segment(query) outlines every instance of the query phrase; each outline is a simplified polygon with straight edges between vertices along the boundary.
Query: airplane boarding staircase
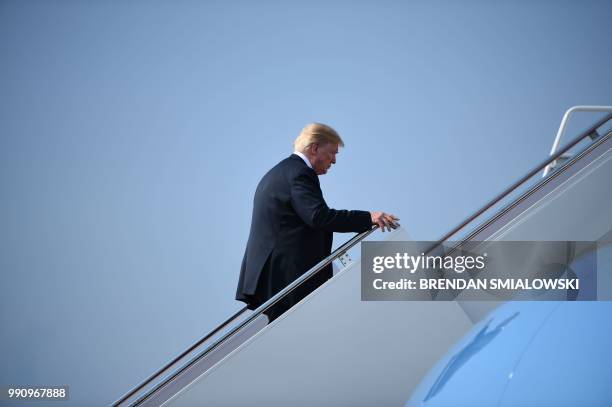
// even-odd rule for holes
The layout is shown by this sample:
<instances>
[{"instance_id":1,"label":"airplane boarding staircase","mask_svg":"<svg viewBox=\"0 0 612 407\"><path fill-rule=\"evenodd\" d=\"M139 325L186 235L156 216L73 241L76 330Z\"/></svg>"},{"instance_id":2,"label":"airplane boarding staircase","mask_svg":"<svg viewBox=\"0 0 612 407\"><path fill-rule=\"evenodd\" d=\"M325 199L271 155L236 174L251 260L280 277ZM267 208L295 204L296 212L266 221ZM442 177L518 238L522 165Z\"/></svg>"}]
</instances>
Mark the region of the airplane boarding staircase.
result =
<instances>
[{"instance_id":1,"label":"airplane boarding staircase","mask_svg":"<svg viewBox=\"0 0 612 407\"><path fill-rule=\"evenodd\" d=\"M253 312L243 308L206 336L116 402L114 406L164 406L307 405L403 405L426 372L449 348L489 312L501 303L494 301L462 301L460 296L454 301L391 301L365 302L360 299L360 262L348 259L348 252L373 232L374 228L350 239L312 269ZM605 107L575 107L566 112L550 156L432 245L430 251L447 241L523 240L580 240L597 241L609 238L612 227L612 109ZM335 260L339 260L342 266L333 278L269 325L263 312L302 282ZM570 114L580 110L608 112L601 119L560 149L559 144ZM411 239L403 229L391 233L387 240L403 241ZM601 275L600 286L611 285L609 272ZM601 290L599 299L612 299L610 292Z\"/></svg>"}]
</instances>

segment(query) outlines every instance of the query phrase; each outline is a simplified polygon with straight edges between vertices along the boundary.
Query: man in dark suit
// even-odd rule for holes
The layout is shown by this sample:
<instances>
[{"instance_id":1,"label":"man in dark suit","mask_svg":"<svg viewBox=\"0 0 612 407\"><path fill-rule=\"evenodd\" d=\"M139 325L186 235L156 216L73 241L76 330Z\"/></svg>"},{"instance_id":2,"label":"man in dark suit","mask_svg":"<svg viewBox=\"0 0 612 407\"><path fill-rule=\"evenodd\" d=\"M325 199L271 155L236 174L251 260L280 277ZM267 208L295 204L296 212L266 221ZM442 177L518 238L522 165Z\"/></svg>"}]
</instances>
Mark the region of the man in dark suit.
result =
<instances>
[{"instance_id":1,"label":"man in dark suit","mask_svg":"<svg viewBox=\"0 0 612 407\"><path fill-rule=\"evenodd\" d=\"M236 299L247 303L249 309L255 309L307 271L331 253L333 232L364 232L377 223L382 230L396 228L399 219L389 213L354 210L336 210L328 207L323 197L318 177L326 173L335 162L339 147L345 145L337 132L330 127L319 123L312 123L305 127L294 143L295 153L283 160L264 175L256 189L249 237L241 268ZM266 311L269 321L273 320L333 276L330 264Z\"/></svg>"}]
</instances>

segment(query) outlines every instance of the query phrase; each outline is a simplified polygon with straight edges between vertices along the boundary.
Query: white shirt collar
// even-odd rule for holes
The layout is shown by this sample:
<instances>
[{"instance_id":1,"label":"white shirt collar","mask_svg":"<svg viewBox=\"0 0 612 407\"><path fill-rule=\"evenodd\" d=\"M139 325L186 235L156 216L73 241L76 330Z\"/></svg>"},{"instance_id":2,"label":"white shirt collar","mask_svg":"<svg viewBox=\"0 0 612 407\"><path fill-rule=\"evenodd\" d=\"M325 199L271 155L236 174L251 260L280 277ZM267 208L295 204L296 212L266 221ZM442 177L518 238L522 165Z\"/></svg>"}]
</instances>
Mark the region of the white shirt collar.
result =
<instances>
[{"instance_id":1,"label":"white shirt collar","mask_svg":"<svg viewBox=\"0 0 612 407\"><path fill-rule=\"evenodd\" d=\"M308 167L312 169L313 168L310 162L306 156L302 153L298 151L294 151L293 154L297 155L302 158Z\"/></svg>"}]
</instances>

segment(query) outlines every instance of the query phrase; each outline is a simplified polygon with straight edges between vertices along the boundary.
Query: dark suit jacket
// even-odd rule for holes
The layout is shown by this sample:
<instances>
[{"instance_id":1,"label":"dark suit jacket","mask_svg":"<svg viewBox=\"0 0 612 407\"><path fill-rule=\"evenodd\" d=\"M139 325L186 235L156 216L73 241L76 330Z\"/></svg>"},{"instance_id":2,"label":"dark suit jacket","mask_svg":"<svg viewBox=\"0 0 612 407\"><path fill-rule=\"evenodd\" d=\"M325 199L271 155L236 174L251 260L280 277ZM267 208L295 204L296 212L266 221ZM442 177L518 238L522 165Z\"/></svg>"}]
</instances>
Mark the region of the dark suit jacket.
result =
<instances>
[{"instance_id":1,"label":"dark suit jacket","mask_svg":"<svg viewBox=\"0 0 612 407\"><path fill-rule=\"evenodd\" d=\"M241 268L237 291L236 299L247 303L250 309L254 309L311 268L331 253L333 232L362 232L371 228L370 212L329 209L324 200L317 175L314 170L309 168L301 157L293 154L267 172L259 183L255 193L250 233ZM332 276L331 264L279 304L268 316L272 319L279 315Z\"/></svg>"}]
</instances>

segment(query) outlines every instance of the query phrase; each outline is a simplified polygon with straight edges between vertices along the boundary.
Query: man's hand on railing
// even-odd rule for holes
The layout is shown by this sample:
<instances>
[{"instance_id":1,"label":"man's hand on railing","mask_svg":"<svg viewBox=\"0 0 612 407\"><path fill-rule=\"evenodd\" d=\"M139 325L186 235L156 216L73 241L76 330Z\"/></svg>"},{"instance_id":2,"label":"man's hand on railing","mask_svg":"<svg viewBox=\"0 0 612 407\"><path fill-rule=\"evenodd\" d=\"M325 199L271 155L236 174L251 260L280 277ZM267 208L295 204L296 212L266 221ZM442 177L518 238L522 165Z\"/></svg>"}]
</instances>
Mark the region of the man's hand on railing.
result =
<instances>
[{"instance_id":1,"label":"man's hand on railing","mask_svg":"<svg viewBox=\"0 0 612 407\"><path fill-rule=\"evenodd\" d=\"M388 214L383 212L371 212L371 219L373 225L378 225L383 232L385 232L385 227L389 231L396 228L401 225L397 222L400 219L392 214Z\"/></svg>"}]
</instances>

